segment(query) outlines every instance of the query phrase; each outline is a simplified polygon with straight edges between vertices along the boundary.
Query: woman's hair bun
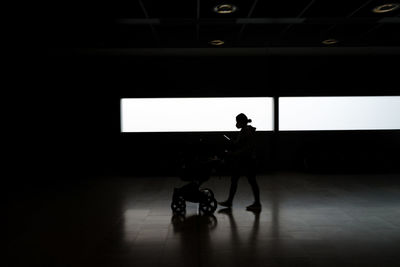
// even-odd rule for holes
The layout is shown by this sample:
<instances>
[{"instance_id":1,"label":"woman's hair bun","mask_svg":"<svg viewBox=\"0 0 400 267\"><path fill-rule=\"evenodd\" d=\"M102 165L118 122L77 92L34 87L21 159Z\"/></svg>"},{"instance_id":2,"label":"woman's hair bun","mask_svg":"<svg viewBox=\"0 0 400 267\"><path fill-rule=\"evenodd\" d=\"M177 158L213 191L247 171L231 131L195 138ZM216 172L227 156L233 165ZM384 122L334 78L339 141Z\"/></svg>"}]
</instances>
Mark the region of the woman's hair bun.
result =
<instances>
[{"instance_id":1,"label":"woman's hair bun","mask_svg":"<svg viewBox=\"0 0 400 267\"><path fill-rule=\"evenodd\" d=\"M253 121L250 119L248 119L246 115L242 113L240 113L240 114L236 116L236 120L241 122L244 123L250 123Z\"/></svg>"}]
</instances>

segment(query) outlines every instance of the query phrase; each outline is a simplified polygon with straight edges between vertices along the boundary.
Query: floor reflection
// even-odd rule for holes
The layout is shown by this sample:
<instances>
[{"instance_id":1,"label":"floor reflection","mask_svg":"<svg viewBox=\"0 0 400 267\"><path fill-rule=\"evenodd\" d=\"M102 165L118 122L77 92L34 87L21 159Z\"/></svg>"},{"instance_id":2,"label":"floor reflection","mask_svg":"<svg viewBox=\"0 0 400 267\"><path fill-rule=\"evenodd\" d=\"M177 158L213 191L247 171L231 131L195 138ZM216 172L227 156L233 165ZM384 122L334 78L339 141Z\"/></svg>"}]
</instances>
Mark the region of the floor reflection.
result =
<instances>
[{"instance_id":1,"label":"floor reflection","mask_svg":"<svg viewBox=\"0 0 400 267\"><path fill-rule=\"evenodd\" d=\"M233 265L240 262L244 260L250 263L253 261L257 261L258 255L258 239L259 229L260 215L261 211L248 211L249 216L254 215L253 223L248 232L246 231L243 233L237 223L234 216L231 208L225 208L218 211L218 213L227 216L229 222L230 236L229 244L231 245L231 249L232 261L229 265ZM248 235L246 236L240 236L242 235Z\"/></svg>"},{"instance_id":2,"label":"floor reflection","mask_svg":"<svg viewBox=\"0 0 400 267\"><path fill-rule=\"evenodd\" d=\"M171 221L173 228L173 236L171 240L178 239L179 245L178 244L179 249L172 251L170 246L171 242L167 242L168 251L170 251L168 256L170 261L175 261L176 264L181 264L184 266L197 266L204 260L199 257L201 251L205 248L212 249L212 241L210 237L212 232L216 230L218 223L217 218L213 215L201 215L195 214L190 216L182 215L173 215Z\"/></svg>"},{"instance_id":3,"label":"floor reflection","mask_svg":"<svg viewBox=\"0 0 400 267\"><path fill-rule=\"evenodd\" d=\"M94 181L92 186L56 194L43 193L28 196L23 194L13 205L13 218L21 223L10 232L13 239L9 246L16 252L12 255L21 266L175 266L361 266L397 266L400 259L398 252L400 237L400 189L398 177L384 176L357 177L347 176L328 177L294 174L290 176L281 174L270 177L259 177L263 210L259 213L253 213L245 209L252 196L245 180L231 210L220 209L212 216L198 216L198 204L188 203L185 217L173 216L170 208L172 188L181 181L174 177L146 178L127 180ZM226 184L217 179L211 179L206 186L213 189L217 199L226 196ZM31 207L22 212L21 207ZM22 250L25 256L19 257Z\"/></svg>"}]
</instances>

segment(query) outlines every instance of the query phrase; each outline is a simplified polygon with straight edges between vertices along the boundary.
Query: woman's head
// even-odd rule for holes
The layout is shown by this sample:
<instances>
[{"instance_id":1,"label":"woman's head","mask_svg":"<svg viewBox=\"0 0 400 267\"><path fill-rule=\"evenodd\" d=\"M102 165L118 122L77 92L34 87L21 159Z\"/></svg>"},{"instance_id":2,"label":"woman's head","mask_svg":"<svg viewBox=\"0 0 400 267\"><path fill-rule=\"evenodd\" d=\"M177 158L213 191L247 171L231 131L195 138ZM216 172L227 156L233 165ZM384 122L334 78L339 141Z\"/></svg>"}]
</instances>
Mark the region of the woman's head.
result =
<instances>
[{"instance_id":1,"label":"woman's head","mask_svg":"<svg viewBox=\"0 0 400 267\"><path fill-rule=\"evenodd\" d=\"M247 118L247 116L245 114L241 113L240 114L236 116L236 127L240 129L241 128L245 127L247 124L252 122L252 120Z\"/></svg>"}]
</instances>

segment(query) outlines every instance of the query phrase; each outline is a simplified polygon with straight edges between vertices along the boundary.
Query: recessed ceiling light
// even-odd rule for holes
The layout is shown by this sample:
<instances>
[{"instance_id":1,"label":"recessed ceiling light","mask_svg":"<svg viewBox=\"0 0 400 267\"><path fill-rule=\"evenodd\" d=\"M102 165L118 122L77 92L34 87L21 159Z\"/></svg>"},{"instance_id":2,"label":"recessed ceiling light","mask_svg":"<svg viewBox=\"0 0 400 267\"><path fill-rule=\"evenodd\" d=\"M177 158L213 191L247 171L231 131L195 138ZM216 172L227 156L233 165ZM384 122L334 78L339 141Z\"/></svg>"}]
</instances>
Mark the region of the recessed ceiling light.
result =
<instances>
[{"instance_id":1,"label":"recessed ceiling light","mask_svg":"<svg viewBox=\"0 0 400 267\"><path fill-rule=\"evenodd\" d=\"M335 39L327 39L321 42L326 45L330 45L338 43L339 41Z\"/></svg>"},{"instance_id":2,"label":"recessed ceiling light","mask_svg":"<svg viewBox=\"0 0 400 267\"><path fill-rule=\"evenodd\" d=\"M400 6L400 4L398 3L388 3L390 4L386 4L378 6L372 9L373 12L376 13L384 13L393 11L399 8Z\"/></svg>"},{"instance_id":3,"label":"recessed ceiling light","mask_svg":"<svg viewBox=\"0 0 400 267\"><path fill-rule=\"evenodd\" d=\"M234 12L238 9L237 8L235 5L227 4L222 4L214 7L214 12L221 14L229 14Z\"/></svg>"},{"instance_id":4,"label":"recessed ceiling light","mask_svg":"<svg viewBox=\"0 0 400 267\"><path fill-rule=\"evenodd\" d=\"M219 46L224 44L225 42L221 40L213 40L208 43L215 46Z\"/></svg>"}]
</instances>

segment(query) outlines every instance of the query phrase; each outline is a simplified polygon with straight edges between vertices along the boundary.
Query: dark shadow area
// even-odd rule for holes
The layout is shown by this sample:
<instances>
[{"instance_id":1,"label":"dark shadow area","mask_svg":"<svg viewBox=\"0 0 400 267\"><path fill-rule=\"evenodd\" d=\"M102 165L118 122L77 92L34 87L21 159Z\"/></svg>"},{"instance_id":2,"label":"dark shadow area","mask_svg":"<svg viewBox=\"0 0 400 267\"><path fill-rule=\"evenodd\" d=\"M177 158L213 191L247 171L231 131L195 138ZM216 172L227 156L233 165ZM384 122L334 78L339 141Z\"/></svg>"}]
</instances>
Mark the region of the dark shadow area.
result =
<instances>
[{"instance_id":1,"label":"dark shadow area","mask_svg":"<svg viewBox=\"0 0 400 267\"><path fill-rule=\"evenodd\" d=\"M373 56L369 57L344 55L332 56L207 57L173 57L87 56L73 54L67 56L47 55L33 59L24 67L30 71L25 73L27 77L22 81L21 92L25 97L19 103L26 108L15 111L23 120L23 130L15 136L16 149L21 152L13 156L23 168L15 167L16 172L28 171L38 173L37 177L77 177L81 175L99 176L111 174L126 175L176 175L176 161L186 146L202 138L207 145L218 149L221 143L221 133L120 133L120 99L128 97L190 97L291 96L399 95L395 71L391 66L398 61L398 56ZM259 173L264 173L273 170L374 171L397 171L398 154L400 137L399 130L389 131L267 132L258 132Z\"/></svg>"}]
</instances>

